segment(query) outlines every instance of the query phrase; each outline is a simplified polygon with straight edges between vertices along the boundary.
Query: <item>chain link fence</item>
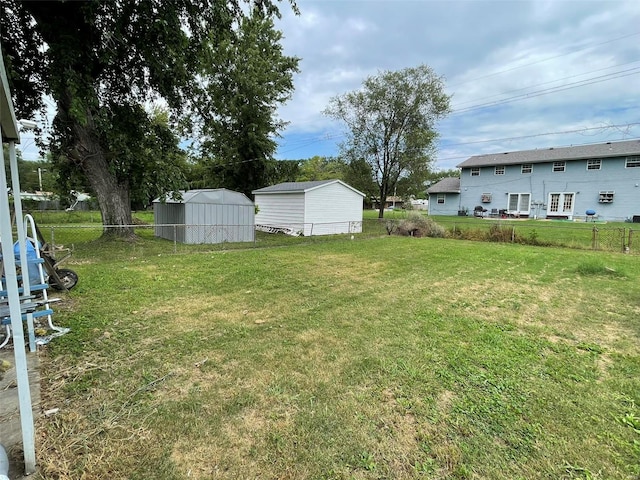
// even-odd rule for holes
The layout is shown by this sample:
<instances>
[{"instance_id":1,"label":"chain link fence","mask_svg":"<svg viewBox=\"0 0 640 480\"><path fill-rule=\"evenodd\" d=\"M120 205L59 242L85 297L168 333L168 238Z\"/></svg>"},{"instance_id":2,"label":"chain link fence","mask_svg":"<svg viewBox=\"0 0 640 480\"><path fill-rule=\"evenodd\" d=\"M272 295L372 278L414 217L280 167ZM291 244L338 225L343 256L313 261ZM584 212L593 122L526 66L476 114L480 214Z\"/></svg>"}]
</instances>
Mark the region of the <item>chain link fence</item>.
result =
<instances>
[{"instance_id":1,"label":"chain link fence","mask_svg":"<svg viewBox=\"0 0 640 480\"><path fill-rule=\"evenodd\" d=\"M134 235L131 239L118 241L122 255L138 256L215 251L223 250L264 248L300 244L358 240L389 235L401 219L366 219L361 222L345 222L318 224L299 224L288 226L206 225L167 225L147 224L126 226ZM554 246L614 252L640 253L640 241L634 243L634 231L630 228L608 227L604 224L574 224L568 221L566 225L540 223L536 224L501 221L459 221L444 219L434 220L446 230L446 237L482 241L499 241L544 246ZM116 227L103 226L96 224L40 225L40 229L46 241L56 248L72 250L77 258L90 257L99 253L103 244L106 251L107 242L100 241L103 234ZM109 253L114 251L113 242L109 242Z\"/></svg>"}]
</instances>

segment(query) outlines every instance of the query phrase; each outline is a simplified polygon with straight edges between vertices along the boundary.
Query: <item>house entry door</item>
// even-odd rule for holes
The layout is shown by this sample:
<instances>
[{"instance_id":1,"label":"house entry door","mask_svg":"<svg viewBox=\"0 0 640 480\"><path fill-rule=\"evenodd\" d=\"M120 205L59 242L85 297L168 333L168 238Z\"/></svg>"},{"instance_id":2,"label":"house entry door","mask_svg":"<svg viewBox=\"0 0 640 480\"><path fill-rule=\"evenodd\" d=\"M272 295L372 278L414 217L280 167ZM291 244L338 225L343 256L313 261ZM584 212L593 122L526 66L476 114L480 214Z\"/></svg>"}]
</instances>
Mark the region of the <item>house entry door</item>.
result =
<instances>
[{"instance_id":1,"label":"house entry door","mask_svg":"<svg viewBox=\"0 0 640 480\"><path fill-rule=\"evenodd\" d=\"M565 217L571 219L573 215L575 193L550 193L549 198L547 212L547 217L552 217L556 216Z\"/></svg>"},{"instance_id":2,"label":"house entry door","mask_svg":"<svg viewBox=\"0 0 640 480\"><path fill-rule=\"evenodd\" d=\"M530 208L530 193L510 193L508 203L508 212L510 215L521 216L528 216Z\"/></svg>"}]
</instances>

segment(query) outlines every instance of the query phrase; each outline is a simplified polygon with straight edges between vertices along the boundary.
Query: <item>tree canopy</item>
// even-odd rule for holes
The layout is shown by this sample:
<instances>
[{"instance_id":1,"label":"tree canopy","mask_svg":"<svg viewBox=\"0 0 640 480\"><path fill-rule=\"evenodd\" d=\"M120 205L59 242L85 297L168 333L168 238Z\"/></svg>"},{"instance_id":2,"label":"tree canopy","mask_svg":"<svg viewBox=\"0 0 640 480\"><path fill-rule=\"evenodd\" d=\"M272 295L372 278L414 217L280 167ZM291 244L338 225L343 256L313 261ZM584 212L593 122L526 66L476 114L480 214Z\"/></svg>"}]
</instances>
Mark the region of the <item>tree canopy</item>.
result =
<instances>
[{"instance_id":1,"label":"tree canopy","mask_svg":"<svg viewBox=\"0 0 640 480\"><path fill-rule=\"evenodd\" d=\"M245 20L256 18L256 28L272 29L269 19L279 14L276 1L254 0L249 9L239 0L125 0L116 1L88 0L80 2L0 0L0 32L10 84L18 117L32 118L35 111L45 112L44 95L54 99L57 112L49 133L50 149L61 166L82 174L98 197L104 225L122 226L107 232L130 235L131 212L132 188L148 184L140 193L144 198L160 185L166 191L184 188L184 179L177 166L184 160L176 153L177 139L169 130L180 125L182 134L190 134L194 119L209 123L205 134L214 138L212 126L226 115L205 114L204 107L209 103L219 109L218 90L205 88L207 84L233 87L233 82L207 80L206 75L224 77L232 69L228 63L213 71L213 62L232 59L232 48L226 57L218 55L217 48L230 42ZM159 122L145 106L159 100L171 112L167 122ZM253 157L268 156L268 144L261 152L257 146L245 155ZM227 99L233 97L233 88L223 92ZM247 89L244 94L251 97L257 92ZM251 112L230 113L251 117ZM269 128L264 128L254 136L263 135Z\"/></svg>"},{"instance_id":2,"label":"tree canopy","mask_svg":"<svg viewBox=\"0 0 640 480\"><path fill-rule=\"evenodd\" d=\"M378 190L380 209L378 217L383 218L385 201L401 179L411 178L411 183L415 184L425 180L432 162L437 134L434 124L449 112L449 97L444 91L444 80L426 65L395 71L384 71L367 78L360 89L332 98L324 113L347 124L347 138L340 146L342 156L351 163L363 161L370 165ZM416 189L408 184L407 189Z\"/></svg>"},{"instance_id":3,"label":"tree canopy","mask_svg":"<svg viewBox=\"0 0 640 480\"><path fill-rule=\"evenodd\" d=\"M241 18L237 27L215 41L211 39L210 46L205 50L202 71L205 104L198 105L198 113L202 120L201 135L203 139L200 152L213 183L219 186L241 191L250 197L252 190L265 186L267 181L268 161L276 150L277 145L273 137L286 124L277 118L277 106L289 98L293 90L293 73L298 71L299 58L284 56L281 44L282 34L274 28L273 20L258 13L248 17Z\"/></svg>"}]
</instances>

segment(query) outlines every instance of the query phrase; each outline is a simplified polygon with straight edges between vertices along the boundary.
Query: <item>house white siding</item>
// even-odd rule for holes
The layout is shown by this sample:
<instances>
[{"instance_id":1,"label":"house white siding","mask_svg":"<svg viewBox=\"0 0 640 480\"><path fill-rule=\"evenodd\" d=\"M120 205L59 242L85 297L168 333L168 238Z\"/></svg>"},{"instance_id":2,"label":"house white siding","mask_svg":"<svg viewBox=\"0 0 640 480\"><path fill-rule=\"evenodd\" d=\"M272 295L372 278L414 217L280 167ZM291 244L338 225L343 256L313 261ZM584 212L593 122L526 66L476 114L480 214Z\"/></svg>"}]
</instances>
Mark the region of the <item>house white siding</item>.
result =
<instances>
[{"instance_id":1,"label":"house white siding","mask_svg":"<svg viewBox=\"0 0 640 480\"><path fill-rule=\"evenodd\" d=\"M340 183L335 183L313 189L306 193L305 202L305 236L312 235L320 235L346 233L361 233L362 226L363 196Z\"/></svg>"}]
</instances>

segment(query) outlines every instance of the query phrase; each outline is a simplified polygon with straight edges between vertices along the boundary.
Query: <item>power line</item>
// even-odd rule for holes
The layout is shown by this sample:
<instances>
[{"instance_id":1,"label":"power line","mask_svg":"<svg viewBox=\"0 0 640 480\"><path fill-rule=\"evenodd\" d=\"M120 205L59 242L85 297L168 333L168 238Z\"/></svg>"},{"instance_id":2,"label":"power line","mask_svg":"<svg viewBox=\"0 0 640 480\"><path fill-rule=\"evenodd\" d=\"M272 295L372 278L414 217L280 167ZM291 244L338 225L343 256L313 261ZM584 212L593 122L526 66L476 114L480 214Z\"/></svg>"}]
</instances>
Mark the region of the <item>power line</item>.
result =
<instances>
[{"instance_id":1,"label":"power line","mask_svg":"<svg viewBox=\"0 0 640 480\"><path fill-rule=\"evenodd\" d=\"M578 81L567 84L522 94L511 97L505 99L488 102L452 111L452 115L454 114L467 113L471 111L481 109L490 106L497 106L507 104L512 102L534 98L540 96L559 92L606 81L621 78L640 73L640 67L634 67L634 68L623 70ZM306 139L301 139L297 140L300 144L279 153L283 154L288 153L301 149L316 143L328 141L334 138L344 137L344 133L333 133L331 134L326 134L321 137L313 137ZM613 67L602 68L591 72L595 72L606 70ZM564 79L559 79L552 81L541 84L542 85L559 81ZM639 62L635 61L619 65L618 66L626 65ZM586 73L563 78L571 78L587 74ZM524 90L531 87L527 87L513 91ZM593 129L601 128L603 127L593 127ZM533 137L541 135L533 135Z\"/></svg>"},{"instance_id":2,"label":"power line","mask_svg":"<svg viewBox=\"0 0 640 480\"><path fill-rule=\"evenodd\" d=\"M635 122L633 123L601 126L595 127L587 127L579 129L543 133L521 136L476 141L448 144L444 148L455 146L473 145L473 144L497 142L534 138L543 136L556 135L575 133L580 133L595 130L604 130L616 128L622 128L640 125L640 122Z\"/></svg>"},{"instance_id":3,"label":"power line","mask_svg":"<svg viewBox=\"0 0 640 480\"><path fill-rule=\"evenodd\" d=\"M640 62L640 60L636 60L634 61L628 62L586 72L556 79L541 83L517 89L507 91L497 94L466 101L458 104L453 107L454 110L462 106L463 105L501 96L506 94L518 92L541 86L574 78L589 74L623 66L632 64Z\"/></svg>"},{"instance_id":4,"label":"power line","mask_svg":"<svg viewBox=\"0 0 640 480\"><path fill-rule=\"evenodd\" d=\"M528 63L529 64L519 65L496 72L464 81L453 85L450 87L455 87L467 83L476 81L482 79L488 78L522 68L552 60L576 53L594 47L603 45L634 36L640 35L640 32L636 32L599 43L586 46L576 50Z\"/></svg>"},{"instance_id":5,"label":"power line","mask_svg":"<svg viewBox=\"0 0 640 480\"><path fill-rule=\"evenodd\" d=\"M322 135L322 136L311 137L307 139L298 139L293 142L300 142L300 144L288 149L280 152L281 154L286 153L300 149L316 143L329 141L333 139L344 137L345 133L335 133ZM280 147L287 145L280 145Z\"/></svg>"},{"instance_id":6,"label":"power line","mask_svg":"<svg viewBox=\"0 0 640 480\"><path fill-rule=\"evenodd\" d=\"M476 105L452 111L452 115L463 113L484 108L490 106L497 106L550 94L603 82L628 76L640 73L640 67L634 67L634 68L600 76L594 77L580 81L571 83L564 85L541 90L519 95L505 99Z\"/></svg>"}]
</instances>

